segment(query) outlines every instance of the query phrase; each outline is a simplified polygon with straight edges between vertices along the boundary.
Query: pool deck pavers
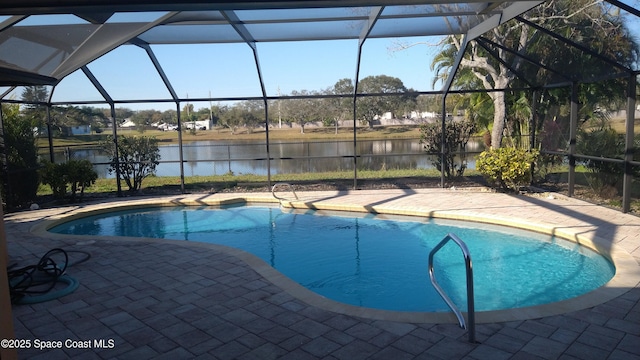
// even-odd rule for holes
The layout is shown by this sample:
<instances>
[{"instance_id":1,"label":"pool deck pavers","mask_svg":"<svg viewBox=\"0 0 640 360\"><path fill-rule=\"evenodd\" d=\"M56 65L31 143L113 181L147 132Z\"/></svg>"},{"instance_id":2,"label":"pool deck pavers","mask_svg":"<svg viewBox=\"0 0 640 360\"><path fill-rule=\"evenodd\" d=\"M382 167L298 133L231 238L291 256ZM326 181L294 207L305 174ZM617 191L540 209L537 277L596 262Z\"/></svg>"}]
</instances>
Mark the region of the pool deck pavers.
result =
<instances>
[{"instance_id":1,"label":"pool deck pavers","mask_svg":"<svg viewBox=\"0 0 640 360\"><path fill-rule=\"evenodd\" d=\"M201 194L120 199L9 214L5 218L10 264L26 265L34 263L48 250L55 247L91 252L92 258L67 270L81 284L73 294L46 303L13 306L15 336L20 339L62 341L69 340L90 340L91 349L27 349L17 351L22 359L338 359L640 359L640 289L637 280L640 276L640 218L600 206L554 194L512 195L472 190L433 189L388 189L297 193L279 193L284 206L407 214L498 222L558 234L612 253L623 274L601 294L603 300L594 305L593 295L582 304L578 301L552 315L521 312L524 319L503 321L499 317L481 316L476 329L478 343L469 343L466 331L453 322L454 316L447 314L444 321L408 320L345 308L304 292L259 261L236 250L209 245L175 241L54 236L42 231L49 222L64 215L127 204L146 204L155 203L190 204L226 203L242 199L253 201L274 201L270 193L222 194ZM113 347L97 348L93 341L113 341Z\"/></svg>"}]
</instances>

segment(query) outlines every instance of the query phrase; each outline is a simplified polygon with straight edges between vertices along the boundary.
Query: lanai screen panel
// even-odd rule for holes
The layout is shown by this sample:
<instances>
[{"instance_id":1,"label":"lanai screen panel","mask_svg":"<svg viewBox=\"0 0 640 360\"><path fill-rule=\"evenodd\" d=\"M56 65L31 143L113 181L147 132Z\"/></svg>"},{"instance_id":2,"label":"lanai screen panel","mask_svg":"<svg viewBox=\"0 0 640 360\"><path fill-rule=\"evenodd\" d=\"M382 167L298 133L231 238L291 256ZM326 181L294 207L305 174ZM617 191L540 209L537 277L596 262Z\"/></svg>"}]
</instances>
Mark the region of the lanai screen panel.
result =
<instances>
[{"instance_id":1,"label":"lanai screen panel","mask_svg":"<svg viewBox=\"0 0 640 360\"><path fill-rule=\"evenodd\" d=\"M229 1L147 2L65 1L52 2L48 8L45 3L26 0L20 2L3 2L0 6L0 74L14 72L16 76L25 74L51 77L54 83L121 45L128 43L165 44L201 44L250 42L255 43L266 42L384 38L462 34L516 2L499 1L490 3L477 1L463 2L432 1L425 4L421 1L337 1L331 2L295 1L263 2Z\"/></svg>"},{"instance_id":2,"label":"lanai screen panel","mask_svg":"<svg viewBox=\"0 0 640 360\"><path fill-rule=\"evenodd\" d=\"M42 15L27 17L0 32L0 66L12 69L50 76L56 68L62 64L81 44L97 30L98 26L89 23L72 15Z\"/></svg>"},{"instance_id":3,"label":"lanai screen panel","mask_svg":"<svg viewBox=\"0 0 640 360\"><path fill-rule=\"evenodd\" d=\"M256 42L358 39L367 25L374 7L339 7L334 8L251 10L192 12L182 12L141 35L140 39L152 44L181 43L211 43L240 42L244 40L235 32L232 24L240 24L246 28ZM397 37L442 35L454 33L461 34L493 14L496 10L480 13L482 4L449 4L439 5L386 6L369 37ZM228 14L233 14L238 20L230 19Z\"/></svg>"}]
</instances>

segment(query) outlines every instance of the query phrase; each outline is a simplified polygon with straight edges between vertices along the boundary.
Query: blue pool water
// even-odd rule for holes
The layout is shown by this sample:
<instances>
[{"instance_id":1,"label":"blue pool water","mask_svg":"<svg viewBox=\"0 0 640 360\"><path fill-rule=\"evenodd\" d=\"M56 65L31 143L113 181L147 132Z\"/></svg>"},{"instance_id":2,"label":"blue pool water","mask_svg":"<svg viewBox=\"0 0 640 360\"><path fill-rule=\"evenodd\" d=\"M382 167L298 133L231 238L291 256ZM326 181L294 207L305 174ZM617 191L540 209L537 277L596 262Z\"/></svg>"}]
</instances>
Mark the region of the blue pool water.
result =
<instances>
[{"instance_id":1,"label":"blue pool water","mask_svg":"<svg viewBox=\"0 0 640 360\"><path fill-rule=\"evenodd\" d=\"M574 243L552 237L514 229L467 222L440 221L402 218L386 220L370 215L333 213L329 216L311 211L303 212L270 207L239 206L222 208L204 207L151 208L115 212L78 219L54 227L49 231L66 234L101 235L161 238L221 244L241 249L256 255L287 276L315 292L337 301L359 306L398 311L448 311L447 306L432 287L428 275L428 258L430 250L448 233L454 233L467 243L473 262L476 311L496 310L544 304L578 296L601 286L613 277L615 270L610 262L598 254ZM460 250L452 241L434 256L434 269L439 283L460 308L466 309L466 291L464 261Z\"/></svg>"}]
</instances>

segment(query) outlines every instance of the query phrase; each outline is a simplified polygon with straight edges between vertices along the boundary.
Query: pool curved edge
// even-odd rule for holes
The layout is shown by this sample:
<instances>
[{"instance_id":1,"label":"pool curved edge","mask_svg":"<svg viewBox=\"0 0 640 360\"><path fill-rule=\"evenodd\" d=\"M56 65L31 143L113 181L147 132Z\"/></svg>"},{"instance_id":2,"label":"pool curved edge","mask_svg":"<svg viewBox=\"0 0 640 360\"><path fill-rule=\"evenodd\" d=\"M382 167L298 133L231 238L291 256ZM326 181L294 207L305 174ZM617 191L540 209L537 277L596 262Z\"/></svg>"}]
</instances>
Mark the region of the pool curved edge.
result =
<instances>
[{"instance_id":1,"label":"pool curved edge","mask_svg":"<svg viewBox=\"0 0 640 360\"><path fill-rule=\"evenodd\" d=\"M502 310L476 312L476 323L487 323L524 320L562 314L599 305L618 297L640 284L640 266L633 256L626 251L612 244L605 246L606 240L595 238L587 238L579 234L561 230L541 224L535 224L512 218L508 219L461 212L454 213L432 211L425 213L413 211L407 212L390 209L366 207L342 204L338 206L316 202L293 201L281 203L284 207L319 210L367 212L379 214L419 216L425 218L437 218L472 221L509 226L557 236L594 249L611 260L616 269L614 277L600 288L574 298L542 305ZM308 304L326 310L348 315L380 320L416 323L457 323L456 319L452 312L412 312L392 311L360 307L338 302L322 296L302 286L278 271L256 256L242 250L222 245L189 242L162 239L92 236L91 240L163 242L170 242L180 246L199 246L208 247L239 258L268 281ZM143 199L80 206L68 208L60 214L51 214L33 226L31 232L44 238L55 238L64 239L77 238L79 242L86 241L89 236L56 234L47 231L59 223L82 217L118 210L157 206L214 206L251 203L278 204L277 200L265 195L236 196L219 199L190 196Z\"/></svg>"}]
</instances>

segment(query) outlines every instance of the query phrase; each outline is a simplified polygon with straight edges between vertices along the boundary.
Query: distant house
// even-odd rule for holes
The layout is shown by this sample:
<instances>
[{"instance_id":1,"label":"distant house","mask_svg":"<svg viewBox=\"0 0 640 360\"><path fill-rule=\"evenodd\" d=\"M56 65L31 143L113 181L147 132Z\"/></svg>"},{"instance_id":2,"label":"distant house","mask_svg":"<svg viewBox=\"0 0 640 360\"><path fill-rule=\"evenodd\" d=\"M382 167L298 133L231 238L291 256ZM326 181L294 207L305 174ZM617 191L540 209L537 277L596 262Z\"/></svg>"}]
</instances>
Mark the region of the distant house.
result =
<instances>
[{"instance_id":1,"label":"distant house","mask_svg":"<svg viewBox=\"0 0 640 360\"><path fill-rule=\"evenodd\" d=\"M136 127L136 124L128 118L129 119L124 119L126 120L119 125L119 126L123 128L127 128Z\"/></svg>"},{"instance_id":2,"label":"distant house","mask_svg":"<svg viewBox=\"0 0 640 360\"><path fill-rule=\"evenodd\" d=\"M208 119L204 120L202 120L190 122L185 122L183 126L187 129L191 129L195 127L198 130L210 130L213 126L213 121Z\"/></svg>"},{"instance_id":3,"label":"distant house","mask_svg":"<svg viewBox=\"0 0 640 360\"><path fill-rule=\"evenodd\" d=\"M91 133L91 126L89 125L76 125L78 126L73 126L69 127L69 131L71 135L87 135Z\"/></svg>"},{"instance_id":4,"label":"distant house","mask_svg":"<svg viewBox=\"0 0 640 360\"><path fill-rule=\"evenodd\" d=\"M408 116L412 119L427 119L440 118L441 116L440 114L433 112L425 112L411 111L410 115Z\"/></svg>"},{"instance_id":5,"label":"distant house","mask_svg":"<svg viewBox=\"0 0 640 360\"><path fill-rule=\"evenodd\" d=\"M387 120L394 119L394 114L391 112L386 112L381 115L378 115L374 116L374 120Z\"/></svg>"}]
</instances>

